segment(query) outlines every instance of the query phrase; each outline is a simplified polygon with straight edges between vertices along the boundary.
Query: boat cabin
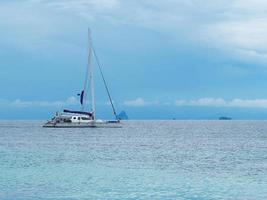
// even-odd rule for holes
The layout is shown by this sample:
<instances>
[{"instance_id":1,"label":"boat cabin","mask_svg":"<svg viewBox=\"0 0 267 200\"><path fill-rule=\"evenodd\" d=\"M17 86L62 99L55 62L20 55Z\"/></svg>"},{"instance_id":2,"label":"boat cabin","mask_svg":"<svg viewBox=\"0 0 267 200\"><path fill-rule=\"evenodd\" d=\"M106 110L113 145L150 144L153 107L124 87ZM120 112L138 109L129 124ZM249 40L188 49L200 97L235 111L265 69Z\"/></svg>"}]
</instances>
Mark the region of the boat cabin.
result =
<instances>
[{"instance_id":1,"label":"boat cabin","mask_svg":"<svg viewBox=\"0 0 267 200\"><path fill-rule=\"evenodd\" d=\"M56 115L56 117L52 118L52 121L54 121L58 123L85 123L89 122L93 120L90 116L84 115Z\"/></svg>"},{"instance_id":2,"label":"boat cabin","mask_svg":"<svg viewBox=\"0 0 267 200\"><path fill-rule=\"evenodd\" d=\"M82 116L76 115L78 116L71 116L71 120L70 118L71 122L75 123L84 122L88 122L92 120L93 119L88 116Z\"/></svg>"}]
</instances>

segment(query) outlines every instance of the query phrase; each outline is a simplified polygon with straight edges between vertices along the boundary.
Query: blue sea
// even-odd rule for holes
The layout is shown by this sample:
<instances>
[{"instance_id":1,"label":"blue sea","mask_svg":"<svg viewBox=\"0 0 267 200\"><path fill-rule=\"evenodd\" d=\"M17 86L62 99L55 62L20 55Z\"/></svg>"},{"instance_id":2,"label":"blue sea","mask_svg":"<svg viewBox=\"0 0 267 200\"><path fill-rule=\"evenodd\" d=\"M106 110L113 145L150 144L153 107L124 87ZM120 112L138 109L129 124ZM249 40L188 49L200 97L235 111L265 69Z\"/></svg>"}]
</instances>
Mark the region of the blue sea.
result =
<instances>
[{"instance_id":1,"label":"blue sea","mask_svg":"<svg viewBox=\"0 0 267 200\"><path fill-rule=\"evenodd\" d=\"M97 199L162 200L267 200L267 121L128 121L124 122L123 128L107 129L46 129L41 127L43 121L0 121L0 200L92 200Z\"/></svg>"}]
</instances>

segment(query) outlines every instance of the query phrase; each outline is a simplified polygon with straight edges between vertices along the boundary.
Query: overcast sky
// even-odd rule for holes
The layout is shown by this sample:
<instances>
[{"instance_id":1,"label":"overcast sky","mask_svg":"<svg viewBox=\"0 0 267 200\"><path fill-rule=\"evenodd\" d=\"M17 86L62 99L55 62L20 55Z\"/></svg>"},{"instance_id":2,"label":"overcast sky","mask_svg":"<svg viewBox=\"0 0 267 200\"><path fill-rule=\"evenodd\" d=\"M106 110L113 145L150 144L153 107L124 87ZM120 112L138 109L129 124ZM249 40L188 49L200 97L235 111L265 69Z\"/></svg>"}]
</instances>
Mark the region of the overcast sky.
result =
<instances>
[{"instance_id":1,"label":"overcast sky","mask_svg":"<svg viewBox=\"0 0 267 200\"><path fill-rule=\"evenodd\" d=\"M91 29L95 48L101 63L116 106L119 110L125 110L131 118L146 118L166 119L170 118L187 119L215 119L223 115L230 116L239 119L267 119L267 1L261 0L167 0L163 1L151 0L64 0L0 0L0 119L6 119L29 118L36 119L49 117L56 111L66 108L79 108L79 103L76 95L82 88L84 80L87 57L87 28ZM102 83L96 68L95 72L97 108L99 117L110 117L112 112Z\"/></svg>"}]
</instances>

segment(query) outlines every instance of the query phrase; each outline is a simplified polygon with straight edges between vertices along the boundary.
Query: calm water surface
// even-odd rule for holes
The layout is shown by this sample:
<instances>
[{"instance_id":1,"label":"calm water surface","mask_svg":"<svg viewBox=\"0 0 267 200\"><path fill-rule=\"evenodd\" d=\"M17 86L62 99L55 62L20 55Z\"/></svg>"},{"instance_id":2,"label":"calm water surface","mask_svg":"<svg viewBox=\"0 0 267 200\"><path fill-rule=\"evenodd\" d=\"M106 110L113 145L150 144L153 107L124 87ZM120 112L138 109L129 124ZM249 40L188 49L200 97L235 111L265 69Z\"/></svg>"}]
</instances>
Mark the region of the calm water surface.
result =
<instances>
[{"instance_id":1,"label":"calm water surface","mask_svg":"<svg viewBox=\"0 0 267 200\"><path fill-rule=\"evenodd\" d=\"M267 199L267 121L133 121L125 122L123 128L119 129L47 129L41 128L42 122L36 121L0 121L0 200L7 200L53 200L121 199L184 200L210 200L214 199L237 200L262 200Z\"/></svg>"}]
</instances>

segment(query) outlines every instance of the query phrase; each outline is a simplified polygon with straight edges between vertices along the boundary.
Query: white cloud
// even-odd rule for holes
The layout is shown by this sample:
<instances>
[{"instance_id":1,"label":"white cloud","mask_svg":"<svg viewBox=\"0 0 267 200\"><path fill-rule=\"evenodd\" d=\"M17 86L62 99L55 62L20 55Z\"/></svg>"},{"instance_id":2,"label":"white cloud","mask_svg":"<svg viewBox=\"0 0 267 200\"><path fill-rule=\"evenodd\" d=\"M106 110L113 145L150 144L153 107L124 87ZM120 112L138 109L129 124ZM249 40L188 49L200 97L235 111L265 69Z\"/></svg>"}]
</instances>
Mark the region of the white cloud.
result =
<instances>
[{"instance_id":1,"label":"white cloud","mask_svg":"<svg viewBox=\"0 0 267 200\"><path fill-rule=\"evenodd\" d=\"M72 14L73 15L84 17L86 19L90 21L95 20L99 18L106 18L114 16L116 12L114 12L119 6L121 1L117 0L70 0L66 1L58 0L51 1L43 0L28 0L31 4L35 4L36 6L40 5L44 5L48 8L60 10L64 12L66 11Z\"/></svg>"},{"instance_id":2,"label":"white cloud","mask_svg":"<svg viewBox=\"0 0 267 200\"><path fill-rule=\"evenodd\" d=\"M175 103L176 106L197 106L216 107L231 107L250 108L267 108L267 99L238 99L238 98L231 100L227 101L221 98L200 98L202 99L194 100L176 100Z\"/></svg>"},{"instance_id":3,"label":"white cloud","mask_svg":"<svg viewBox=\"0 0 267 200\"><path fill-rule=\"evenodd\" d=\"M79 11L91 11L99 11L110 10L116 8L119 4L119 0L78 0L60 1L46 1L42 0L44 1L39 1L37 2L42 2L47 4L49 6L56 7L64 9L67 9Z\"/></svg>"},{"instance_id":4,"label":"white cloud","mask_svg":"<svg viewBox=\"0 0 267 200\"><path fill-rule=\"evenodd\" d=\"M9 3L0 3L0 19L1 17L0 27L5 31L8 27L13 32L19 32L25 37L30 39L24 41L31 44L29 40L36 37L35 42L39 42L41 38L49 35L62 27L62 23L67 24L67 21L75 16L81 17L91 22L100 22L104 20L114 25L132 25L154 30L176 37L184 37L198 43L203 43L208 46L214 47L219 49L234 57L247 61L267 61L267 1L265 0L194 0L167 0L163 1L147 0L134 0L130 1L116 0L70 0L66 1L60 0L26 0L22 1L16 1ZM59 14L62 10L63 15ZM14 36L11 38L19 38Z\"/></svg>"},{"instance_id":5,"label":"white cloud","mask_svg":"<svg viewBox=\"0 0 267 200\"><path fill-rule=\"evenodd\" d=\"M219 22L215 24L210 24L202 28L204 29L200 31L200 38L206 43L212 46L222 49L236 57L243 60L247 60L250 59L260 61L267 61L267 14L266 17L259 18L243 19L235 19Z\"/></svg>"},{"instance_id":6,"label":"white cloud","mask_svg":"<svg viewBox=\"0 0 267 200\"><path fill-rule=\"evenodd\" d=\"M169 102L149 101L144 100L144 99L140 97L133 100L124 101L122 105L129 106L137 107L154 106L192 106L215 107L223 107L256 108L267 108L267 99L243 99L237 98L230 100L226 100L222 98L202 98L194 100L189 100L179 99L174 102L174 104ZM63 101L24 101L19 99L11 101L4 99L0 99L0 106L5 106L25 108L30 107L53 107L60 108L66 106L79 105L79 100L75 97L70 97ZM110 105L110 103L100 105ZM89 103L91 102L86 102Z\"/></svg>"},{"instance_id":7,"label":"white cloud","mask_svg":"<svg viewBox=\"0 0 267 200\"><path fill-rule=\"evenodd\" d=\"M159 103L156 101L151 102L153 101L145 101L143 98L139 97L139 98L132 100L125 101L123 104L127 106L133 106L138 107L147 106L156 105Z\"/></svg>"},{"instance_id":8,"label":"white cloud","mask_svg":"<svg viewBox=\"0 0 267 200\"><path fill-rule=\"evenodd\" d=\"M66 10L91 20L105 19L110 22L118 24L130 24L147 28L173 35L175 37L184 33L184 37L195 40L197 42L203 42L207 45L221 49L242 60L245 53L248 58L255 60L261 59L267 62L267 28L267 5L266 0L208 0L204 1L198 0L168 0L164 1L142 0L125 1L121 0L77 0L63 1L59 0L51 1L39 1L33 1L34 2L44 3L48 6Z\"/></svg>"},{"instance_id":9,"label":"white cloud","mask_svg":"<svg viewBox=\"0 0 267 200\"><path fill-rule=\"evenodd\" d=\"M134 100L129 100L124 102L124 105L131 106L143 106L147 105L147 101L146 103L142 98L138 98Z\"/></svg>"},{"instance_id":10,"label":"white cloud","mask_svg":"<svg viewBox=\"0 0 267 200\"><path fill-rule=\"evenodd\" d=\"M267 108L267 99L245 99L235 98L231 100L226 100L222 98L202 98L194 100L189 100L179 99L174 102L174 104L168 102L150 101L146 101L142 98L140 97L138 98L133 100L125 101L123 104L127 106L139 107L150 106L193 106L214 107L219 107L248 108Z\"/></svg>"},{"instance_id":11,"label":"white cloud","mask_svg":"<svg viewBox=\"0 0 267 200\"><path fill-rule=\"evenodd\" d=\"M25 101L18 99L13 101L3 100L5 99L0 100L0 105L15 107L51 107L60 107L74 105L78 105L79 103L79 101L74 97L70 97L64 101Z\"/></svg>"},{"instance_id":12,"label":"white cloud","mask_svg":"<svg viewBox=\"0 0 267 200\"><path fill-rule=\"evenodd\" d=\"M180 106L185 106L183 105L190 106L217 106L215 107L221 106L225 106L226 104L225 100L221 98L200 98L202 99L194 100L188 100L190 101L182 100L177 100L175 103L175 105Z\"/></svg>"},{"instance_id":13,"label":"white cloud","mask_svg":"<svg viewBox=\"0 0 267 200\"><path fill-rule=\"evenodd\" d=\"M10 47L32 53L36 53L39 55L48 55L59 49L61 51L68 48L70 51L77 52L83 49L76 43L71 40L63 40L68 35L73 34L73 28L71 24L77 23L77 18L68 14L63 13L43 5L43 1L32 1L22 0L20 1L8 1L0 2L0 27L1 33L0 44L3 48Z\"/></svg>"},{"instance_id":14,"label":"white cloud","mask_svg":"<svg viewBox=\"0 0 267 200\"><path fill-rule=\"evenodd\" d=\"M246 99L235 99L231 101L228 104L229 106L234 107L248 107L263 108L267 108L267 99L256 99L252 100Z\"/></svg>"}]
</instances>

